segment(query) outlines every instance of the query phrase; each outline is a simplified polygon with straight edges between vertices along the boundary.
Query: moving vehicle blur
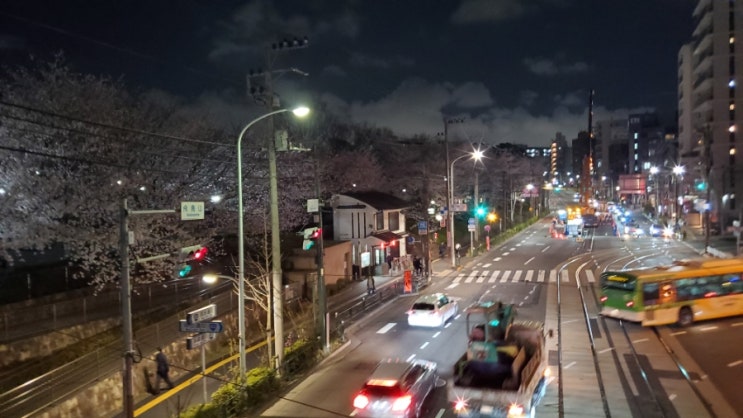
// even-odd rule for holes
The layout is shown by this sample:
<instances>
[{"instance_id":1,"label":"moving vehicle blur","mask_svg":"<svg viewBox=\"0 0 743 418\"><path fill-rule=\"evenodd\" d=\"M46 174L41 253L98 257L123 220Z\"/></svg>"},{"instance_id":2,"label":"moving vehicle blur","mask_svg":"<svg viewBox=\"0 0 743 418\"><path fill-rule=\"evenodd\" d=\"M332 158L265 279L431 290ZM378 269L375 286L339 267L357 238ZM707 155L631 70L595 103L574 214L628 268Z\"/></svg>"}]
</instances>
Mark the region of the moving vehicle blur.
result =
<instances>
[{"instance_id":1,"label":"moving vehicle blur","mask_svg":"<svg viewBox=\"0 0 743 418\"><path fill-rule=\"evenodd\" d=\"M439 327L443 326L447 321L455 316L459 312L458 303L442 293L433 294L420 296L414 303L411 309L407 311L408 319L409 326Z\"/></svg>"},{"instance_id":2,"label":"moving vehicle blur","mask_svg":"<svg viewBox=\"0 0 743 418\"><path fill-rule=\"evenodd\" d=\"M368 418L411 418L419 416L424 402L427 397L434 389L437 378L436 371L437 367L436 363L419 359L411 362L385 361L379 363L353 401L354 410L354 416Z\"/></svg>"}]
</instances>

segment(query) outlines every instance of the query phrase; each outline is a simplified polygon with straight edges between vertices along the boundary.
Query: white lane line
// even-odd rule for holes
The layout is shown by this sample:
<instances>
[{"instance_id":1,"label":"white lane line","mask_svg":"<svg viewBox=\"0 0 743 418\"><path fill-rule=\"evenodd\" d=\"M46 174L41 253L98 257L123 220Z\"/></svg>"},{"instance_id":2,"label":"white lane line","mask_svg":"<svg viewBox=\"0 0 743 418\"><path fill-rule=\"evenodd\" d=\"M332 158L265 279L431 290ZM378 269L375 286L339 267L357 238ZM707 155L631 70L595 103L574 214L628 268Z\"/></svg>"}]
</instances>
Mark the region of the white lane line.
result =
<instances>
[{"instance_id":1,"label":"white lane line","mask_svg":"<svg viewBox=\"0 0 743 418\"><path fill-rule=\"evenodd\" d=\"M607 348L603 350L600 350L599 353L602 354L606 352L612 351L614 349L610 347L611 348Z\"/></svg>"},{"instance_id":2,"label":"white lane line","mask_svg":"<svg viewBox=\"0 0 743 418\"><path fill-rule=\"evenodd\" d=\"M567 270L562 270L561 273L562 281L564 282L568 282L569 280L569 274Z\"/></svg>"},{"instance_id":3,"label":"white lane line","mask_svg":"<svg viewBox=\"0 0 743 418\"><path fill-rule=\"evenodd\" d=\"M557 271L555 270L550 270L549 278L549 282L556 282L557 280Z\"/></svg>"},{"instance_id":4,"label":"white lane line","mask_svg":"<svg viewBox=\"0 0 743 418\"><path fill-rule=\"evenodd\" d=\"M482 267L484 268L487 268L491 266L491 263L486 263L485 265L484 263Z\"/></svg>"},{"instance_id":5,"label":"white lane line","mask_svg":"<svg viewBox=\"0 0 743 418\"><path fill-rule=\"evenodd\" d=\"M484 272L477 278L476 283L482 283L484 282L486 278L486 273L488 272Z\"/></svg>"},{"instance_id":6,"label":"white lane line","mask_svg":"<svg viewBox=\"0 0 743 418\"><path fill-rule=\"evenodd\" d=\"M507 271L504 271L501 277L500 282L502 283L507 281L511 273L511 271L509 270L505 270Z\"/></svg>"},{"instance_id":7,"label":"white lane line","mask_svg":"<svg viewBox=\"0 0 743 418\"><path fill-rule=\"evenodd\" d=\"M524 280L527 282L531 282L532 281L532 277L534 273L534 271L532 270L528 270L526 273Z\"/></svg>"},{"instance_id":8,"label":"white lane line","mask_svg":"<svg viewBox=\"0 0 743 418\"><path fill-rule=\"evenodd\" d=\"M491 277L488 281L488 283L495 283L498 275L501 272L498 270L494 270Z\"/></svg>"},{"instance_id":9,"label":"white lane line","mask_svg":"<svg viewBox=\"0 0 743 418\"><path fill-rule=\"evenodd\" d=\"M678 332L674 332L669 335L672 335L673 336L686 334L688 332L686 331L676 331Z\"/></svg>"},{"instance_id":10,"label":"white lane line","mask_svg":"<svg viewBox=\"0 0 743 418\"><path fill-rule=\"evenodd\" d=\"M576 364L576 362L574 361L570 363L569 363L562 368L566 369L570 368Z\"/></svg>"},{"instance_id":11,"label":"white lane line","mask_svg":"<svg viewBox=\"0 0 743 418\"><path fill-rule=\"evenodd\" d=\"M729 367L734 367L743 364L743 360L738 360L733 362L732 362L727 365Z\"/></svg>"},{"instance_id":12,"label":"white lane line","mask_svg":"<svg viewBox=\"0 0 743 418\"><path fill-rule=\"evenodd\" d=\"M500 261L502 258L501 257L497 257L492 261Z\"/></svg>"},{"instance_id":13,"label":"white lane line","mask_svg":"<svg viewBox=\"0 0 743 418\"><path fill-rule=\"evenodd\" d=\"M535 258L536 257L531 257L531 258L527 260L524 264L525 265L534 260Z\"/></svg>"},{"instance_id":14,"label":"white lane line","mask_svg":"<svg viewBox=\"0 0 743 418\"><path fill-rule=\"evenodd\" d=\"M426 348L429 344L429 342L425 342L419 349L421 349L421 350Z\"/></svg>"},{"instance_id":15,"label":"white lane line","mask_svg":"<svg viewBox=\"0 0 743 418\"><path fill-rule=\"evenodd\" d=\"M506 256L510 254L510 252L505 252L501 255Z\"/></svg>"},{"instance_id":16,"label":"white lane line","mask_svg":"<svg viewBox=\"0 0 743 418\"><path fill-rule=\"evenodd\" d=\"M544 282L545 276L545 270L539 270L537 281L540 282Z\"/></svg>"},{"instance_id":17,"label":"white lane line","mask_svg":"<svg viewBox=\"0 0 743 418\"><path fill-rule=\"evenodd\" d=\"M457 276L453 281L453 283L459 283L464 276L464 273L461 273L457 275Z\"/></svg>"},{"instance_id":18,"label":"white lane line","mask_svg":"<svg viewBox=\"0 0 743 418\"><path fill-rule=\"evenodd\" d=\"M734 326L732 327L743 326L743 322L738 322L740 323L734 323L730 325Z\"/></svg>"},{"instance_id":19,"label":"white lane line","mask_svg":"<svg viewBox=\"0 0 743 418\"><path fill-rule=\"evenodd\" d=\"M510 248L509 251L515 251L516 248Z\"/></svg>"},{"instance_id":20,"label":"white lane line","mask_svg":"<svg viewBox=\"0 0 743 418\"><path fill-rule=\"evenodd\" d=\"M436 414L434 418L442 418L444 415L446 411L446 409L440 409L438 413Z\"/></svg>"},{"instance_id":21,"label":"white lane line","mask_svg":"<svg viewBox=\"0 0 743 418\"><path fill-rule=\"evenodd\" d=\"M515 247L519 247L523 244L521 243L517 244L516 243Z\"/></svg>"},{"instance_id":22,"label":"white lane line","mask_svg":"<svg viewBox=\"0 0 743 418\"><path fill-rule=\"evenodd\" d=\"M546 246L543 250L540 251L544 253L545 252L550 248L550 245Z\"/></svg>"},{"instance_id":23,"label":"white lane line","mask_svg":"<svg viewBox=\"0 0 743 418\"><path fill-rule=\"evenodd\" d=\"M386 333L396 325L396 323L389 323L377 331L378 334L384 334Z\"/></svg>"},{"instance_id":24,"label":"white lane line","mask_svg":"<svg viewBox=\"0 0 743 418\"><path fill-rule=\"evenodd\" d=\"M514 282L518 282L521 276L522 272L522 270L519 270L515 271L512 281Z\"/></svg>"},{"instance_id":25,"label":"white lane line","mask_svg":"<svg viewBox=\"0 0 743 418\"><path fill-rule=\"evenodd\" d=\"M407 362L409 362L413 360L416 356L416 354L413 354L407 358L406 361Z\"/></svg>"},{"instance_id":26,"label":"white lane line","mask_svg":"<svg viewBox=\"0 0 743 418\"><path fill-rule=\"evenodd\" d=\"M633 343L637 343L644 342L648 341L648 338L642 338L644 339L633 340Z\"/></svg>"},{"instance_id":27,"label":"white lane line","mask_svg":"<svg viewBox=\"0 0 743 418\"><path fill-rule=\"evenodd\" d=\"M676 394L670 394L668 398L669 398L669 400L673 401L677 396Z\"/></svg>"},{"instance_id":28,"label":"white lane line","mask_svg":"<svg viewBox=\"0 0 743 418\"><path fill-rule=\"evenodd\" d=\"M709 331L718 329L718 327L716 326L708 326L710 327L705 327L699 328L701 332L702 331Z\"/></svg>"},{"instance_id":29,"label":"white lane line","mask_svg":"<svg viewBox=\"0 0 743 418\"><path fill-rule=\"evenodd\" d=\"M478 271L472 271L467 279L465 279L464 283L471 283L474 279L475 277L478 273Z\"/></svg>"},{"instance_id":30,"label":"white lane line","mask_svg":"<svg viewBox=\"0 0 743 418\"><path fill-rule=\"evenodd\" d=\"M588 269L586 272L587 279L589 283L595 283L595 278L594 274L592 270Z\"/></svg>"},{"instance_id":31,"label":"white lane line","mask_svg":"<svg viewBox=\"0 0 743 418\"><path fill-rule=\"evenodd\" d=\"M453 283L451 284L444 289L450 289L454 288L458 286L458 283Z\"/></svg>"},{"instance_id":32,"label":"white lane line","mask_svg":"<svg viewBox=\"0 0 743 418\"><path fill-rule=\"evenodd\" d=\"M441 333L440 331L436 332L432 337L433 338L437 338Z\"/></svg>"}]
</instances>

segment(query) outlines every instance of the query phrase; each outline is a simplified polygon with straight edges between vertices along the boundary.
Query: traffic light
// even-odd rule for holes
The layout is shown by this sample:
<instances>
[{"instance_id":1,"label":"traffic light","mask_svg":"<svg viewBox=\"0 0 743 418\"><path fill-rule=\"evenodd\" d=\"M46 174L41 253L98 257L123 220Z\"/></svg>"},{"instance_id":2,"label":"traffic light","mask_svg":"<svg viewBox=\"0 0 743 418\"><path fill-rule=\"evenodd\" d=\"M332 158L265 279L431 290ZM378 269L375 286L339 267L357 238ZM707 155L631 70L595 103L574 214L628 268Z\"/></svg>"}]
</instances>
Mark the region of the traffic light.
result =
<instances>
[{"instance_id":1,"label":"traffic light","mask_svg":"<svg viewBox=\"0 0 743 418\"><path fill-rule=\"evenodd\" d=\"M707 185L705 181L701 179L695 179L695 189L699 191L705 191L707 187Z\"/></svg>"},{"instance_id":2,"label":"traffic light","mask_svg":"<svg viewBox=\"0 0 743 418\"><path fill-rule=\"evenodd\" d=\"M484 218L487 212L487 208L484 206L481 205L476 208L475 213L478 218Z\"/></svg>"},{"instance_id":3,"label":"traffic light","mask_svg":"<svg viewBox=\"0 0 743 418\"><path fill-rule=\"evenodd\" d=\"M487 220L492 223L493 221L494 223L497 219L497 214L492 212L487 215Z\"/></svg>"},{"instance_id":4,"label":"traffic light","mask_svg":"<svg viewBox=\"0 0 743 418\"><path fill-rule=\"evenodd\" d=\"M304 239L303 244L303 250L309 250L313 248L322 235L322 229L317 227L308 228L304 229L303 234Z\"/></svg>"},{"instance_id":5,"label":"traffic light","mask_svg":"<svg viewBox=\"0 0 743 418\"><path fill-rule=\"evenodd\" d=\"M194 273L194 266L208 261L207 257L208 249L207 247L200 245L181 248L178 255L178 259L176 265L176 273L178 278L186 278Z\"/></svg>"}]
</instances>

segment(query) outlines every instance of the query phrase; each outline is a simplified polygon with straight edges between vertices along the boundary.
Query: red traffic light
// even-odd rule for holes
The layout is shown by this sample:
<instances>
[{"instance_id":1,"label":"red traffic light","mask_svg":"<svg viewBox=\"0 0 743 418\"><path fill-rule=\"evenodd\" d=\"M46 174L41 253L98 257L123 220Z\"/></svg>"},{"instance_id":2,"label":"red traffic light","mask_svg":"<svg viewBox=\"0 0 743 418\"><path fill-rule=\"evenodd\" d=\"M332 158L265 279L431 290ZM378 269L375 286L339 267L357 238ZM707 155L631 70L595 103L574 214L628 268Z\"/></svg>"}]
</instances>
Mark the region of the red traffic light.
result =
<instances>
[{"instance_id":1,"label":"red traffic light","mask_svg":"<svg viewBox=\"0 0 743 418\"><path fill-rule=\"evenodd\" d=\"M199 260L199 261L204 259L208 251L209 250L205 247L201 247L193 253L193 259L195 260Z\"/></svg>"},{"instance_id":2,"label":"red traffic light","mask_svg":"<svg viewBox=\"0 0 743 418\"><path fill-rule=\"evenodd\" d=\"M311 238L312 239L316 239L320 237L322 233L322 229L320 228L318 228L312 233Z\"/></svg>"}]
</instances>

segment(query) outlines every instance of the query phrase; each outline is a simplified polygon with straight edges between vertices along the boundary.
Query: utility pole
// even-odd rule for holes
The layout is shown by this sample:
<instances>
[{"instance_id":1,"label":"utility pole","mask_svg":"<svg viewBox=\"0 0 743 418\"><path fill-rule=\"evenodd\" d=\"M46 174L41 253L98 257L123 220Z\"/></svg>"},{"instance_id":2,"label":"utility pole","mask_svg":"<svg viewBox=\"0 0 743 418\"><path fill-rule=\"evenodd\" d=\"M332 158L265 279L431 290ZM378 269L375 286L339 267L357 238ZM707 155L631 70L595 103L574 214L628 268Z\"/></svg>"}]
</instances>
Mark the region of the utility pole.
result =
<instances>
[{"instance_id":1,"label":"utility pole","mask_svg":"<svg viewBox=\"0 0 743 418\"><path fill-rule=\"evenodd\" d=\"M711 228L710 220L711 204L710 200L711 198L711 186L710 177L712 161L711 151L712 135L709 126L706 126L704 131L703 142L704 147L703 152L704 156L703 157L704 168L703 179L705 186L706 195L704 213L705 237L705 253L707 253L709 248Z\"/></svg>"},{"instance_id":2,"label":"utility pole","mask_svg":"<svg viewBox=\"0 0 743 418\"><path fill-rule=\"evenodd\" d=\"M446 168L445 166L446 174L446 206L447 208L446 217L447 248L450 249L451 263L454 268L456 264L454 254L454 244L453 216L449 215L453 213L451 194L452 194L451 187L450 159L448 143L448 121L444 118L444 138L445 148Z\"/></svg>"},{"instance_id":3,"label":"utility pole","mask_svg":"<svg viewBox=\"0 0 743 418\"><path fill-rule=\"evenodd\" d=\"M268 118L268 128L269 189L271 232L271 259L272 263L270 302L269 306L273 313L273 319L271 327L274 333L275 368L279 370L283 362L284 350L283 295L283 285L281 263L280 220L278 205L277 169L276 154L276 142L273 119ZM274 96L272 86L273 80L272 75L275 56L279 51L291 49L304 48L309 44L306 36L302 41L296 38L292 41L286 40L273 44L266 54L266 71L251 74L251 76L264 76L262 96L270 113L280 106L278 98ZM287 70L278 70L278 72L296 72L304 75L308 75L296 69L292 68ZM255 93L254 89L249 89L250 93Z\"/></svg>"},{"instance_id":4,"label":"utility pole","mask_svg":"<svg viewBox=\"0 0 743 418\"><path fill-rule=\"evenodd\" d=\"M322 200L319 165L320 161L319 154L316 145L315 150L315 166L316 194L318 201L318 223L320 234L318 238L317 255L317 281L318 303L316 322L320 339L324 352L329 353L330 348L329 329L329 319L327 309L327 304L326 289L324 275L324 237L323 210L324 204Z\"/></svg>"}]
</instances>

